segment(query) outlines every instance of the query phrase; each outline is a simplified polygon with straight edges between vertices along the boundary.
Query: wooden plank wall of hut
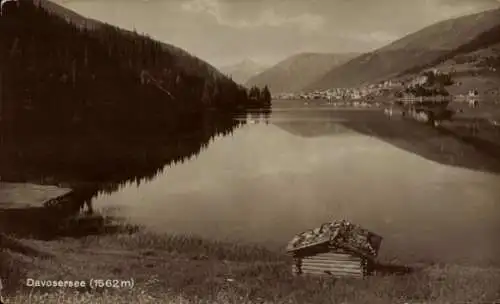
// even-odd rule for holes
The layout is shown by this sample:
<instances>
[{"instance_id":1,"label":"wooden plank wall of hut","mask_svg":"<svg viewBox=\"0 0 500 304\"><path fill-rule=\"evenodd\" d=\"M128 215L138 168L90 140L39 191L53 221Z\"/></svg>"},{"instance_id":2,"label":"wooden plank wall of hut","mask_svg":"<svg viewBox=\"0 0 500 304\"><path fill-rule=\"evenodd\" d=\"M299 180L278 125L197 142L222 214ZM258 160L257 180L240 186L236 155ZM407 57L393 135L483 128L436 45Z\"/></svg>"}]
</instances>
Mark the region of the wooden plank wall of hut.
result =
<instances>
[{"instance_id":1,"label":"wooden plank wall of hut","mask_svg":"<svg viewBox=\"0 0 500 304\"><path fill-rule=\"evenodd\" d=\"M295 274L318 275L328 275L336 277L349 277L362 278L367 275L367 260L363 258L344 253L327 252L309 256L297 257L295 259L296 264L292 266L292 272Z\"/></svg>"}]
</instances>

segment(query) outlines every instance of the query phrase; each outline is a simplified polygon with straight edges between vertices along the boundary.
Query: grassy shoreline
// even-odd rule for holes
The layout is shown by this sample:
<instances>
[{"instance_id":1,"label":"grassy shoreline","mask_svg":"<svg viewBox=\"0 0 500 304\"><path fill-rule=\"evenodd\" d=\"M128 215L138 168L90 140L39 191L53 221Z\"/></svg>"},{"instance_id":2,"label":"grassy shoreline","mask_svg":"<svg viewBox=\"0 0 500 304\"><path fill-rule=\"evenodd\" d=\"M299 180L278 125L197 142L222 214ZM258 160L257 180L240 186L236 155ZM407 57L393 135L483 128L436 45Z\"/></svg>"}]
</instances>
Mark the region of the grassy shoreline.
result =
<instances>
[{"instance_id":1,"label":"grassy shoreline","mask_svg":"<svg viewBox=\"0 0 500 304\"><path fill-rule=\"evenodd\" d=\"M19 240L3 237L1 243L3 250L0 257L0 275L4 281L4 296L7 303L393 303L414 302L427 303L492 302L500 299L500 269L467 267L455 265L424 265L413 273L400 276L374 276L363 280L295 277L291 274L290 267L291 259L282 252L271 251L259 246L233 244L204 240L194 236L161 235L139 230L139 232L99 236L90 236L78 239L69 238L51 241ZM98 279L135 280L133 288L108 288L100 290L61 288L33 288L26 286L26 278L45 280L83 280Z\"/></svg>"}]
</instances>

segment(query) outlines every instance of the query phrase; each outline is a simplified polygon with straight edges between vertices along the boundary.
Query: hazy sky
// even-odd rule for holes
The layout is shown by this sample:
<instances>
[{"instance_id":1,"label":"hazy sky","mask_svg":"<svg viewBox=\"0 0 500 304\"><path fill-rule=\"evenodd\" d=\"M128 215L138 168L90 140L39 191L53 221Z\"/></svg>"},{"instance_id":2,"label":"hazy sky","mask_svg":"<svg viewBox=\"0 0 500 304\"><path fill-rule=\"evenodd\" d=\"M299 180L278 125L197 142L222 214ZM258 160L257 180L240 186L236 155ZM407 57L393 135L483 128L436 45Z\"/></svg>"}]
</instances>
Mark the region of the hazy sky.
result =
<instances>
[{"instance_id":1,"label":"hazy sky","mask_svg":"<svg viewBox=\"0 0 500 304\"><path fill-rule=\"evenodd\" d=\"M263 63L272 64L290 55L304 51L319 52L360 52L379 47L406 34L441 20L500 6L500 0L55 0L59 3L86 16L107 22L122 27L147 33L156 39L176 45L217 66L235 63L244 59L253 59Z\"/></svg>"}]
</instances>

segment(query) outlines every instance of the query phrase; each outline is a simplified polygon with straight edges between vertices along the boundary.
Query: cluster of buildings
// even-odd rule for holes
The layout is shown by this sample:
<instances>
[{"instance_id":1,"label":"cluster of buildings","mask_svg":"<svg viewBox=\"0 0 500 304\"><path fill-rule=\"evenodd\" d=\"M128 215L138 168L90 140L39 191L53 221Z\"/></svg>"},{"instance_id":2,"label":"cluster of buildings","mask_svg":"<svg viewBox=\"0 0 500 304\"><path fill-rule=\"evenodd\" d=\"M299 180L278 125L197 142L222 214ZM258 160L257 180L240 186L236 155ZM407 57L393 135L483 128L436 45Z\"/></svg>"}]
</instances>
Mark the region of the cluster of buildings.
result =
<instances>
[{"instance_id":1,"label":"cluster of buildings","mask_svg":"<svg viewBox=\"0 0 500 304\"><path fill-rule=\"evenodd\" d=\"M416 77L412 79L411 79L407 85L408 86L412 87L413 86L425 85L426 84L428 80L428 76L426 75L420 75Z\"/></svg>"},{"instance_id":2,"label":"cluster of buildings","mask_svg":"<svg viewBox=\"0 0 500 304\"><path fill-rule=\"evenodd\" d=\"M413 98L414 96L410 93L405 93L406 89L427 85L429 78L429 74L432 73L437 76L444 74L441 70L433 69L422 74L403 79L395 80L389 80L373 84L365 85L360 87L346 88L332 88L324 90L318 90L310 92L290 93L277 94L272 98L284 100L305 100L308 104L310 100L321 100L333 105L344 104L356 102L359 104L367 102L372 104L376 101L383 101L388 99L401 98ZM453 99L463 100L477 99L480 95L477 89L473 89L465 94L457 95L453 96ZM453 85L462 85L457 82ZM435 95L431 98L437 98Z\"/></svg>"},{"instance_id":3,"label":"cluster of buildings","mask_svg":"<svg viewBox=\"0 0 500 304\"><path fill-rule=\"evenodd\" d=\"M381 83L368 85L357 88L333 88L325 90L320 90L304 93L285 93L276 95L275 98L280 99L292 99L315 100L319 99L331 101L346 100L368 100L383 96L386 96L396 89L404 87L401 82L391 81L386 81Z\"/></svg>"},{"instance_id":4,"label":"cluster of buildings","mask_svg":"<svg viewBox=\"0 0 500 304\"><path fill-rule=\"evenodd\" d=\"M379 102L375 102L359 100L346 100L342 101L329 101L325 104L335 107L339 107L343 108L344 107L365 108L377 108L381 107L383 103Z\"/></svg>"}]
</instances>

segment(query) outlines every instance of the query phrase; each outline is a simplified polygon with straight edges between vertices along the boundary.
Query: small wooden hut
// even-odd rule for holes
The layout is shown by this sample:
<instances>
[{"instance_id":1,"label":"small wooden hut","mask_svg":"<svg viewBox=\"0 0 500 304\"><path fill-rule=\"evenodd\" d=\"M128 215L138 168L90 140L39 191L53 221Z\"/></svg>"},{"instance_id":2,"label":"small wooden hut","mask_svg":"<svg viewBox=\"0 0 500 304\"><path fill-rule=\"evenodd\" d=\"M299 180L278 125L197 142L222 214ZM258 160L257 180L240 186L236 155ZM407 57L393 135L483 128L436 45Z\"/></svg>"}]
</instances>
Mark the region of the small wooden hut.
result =
<instances>
[{"instance_id":1,"label":"small wooden hut","mask_svg":"<svg viewBox=\"0 0 500 304\"><path fill-rule=\"evenodd\" d=\"M372 271L375 259L377 255L382 241L382 237L347 221L341 220L323 224L321 227L300 233L287 245L287 252L293 256L295 262L292 268L292 272L297 275L328 275L336 277L349 277L362 278L370 274Z\"/></svg>"}]
</instances>

